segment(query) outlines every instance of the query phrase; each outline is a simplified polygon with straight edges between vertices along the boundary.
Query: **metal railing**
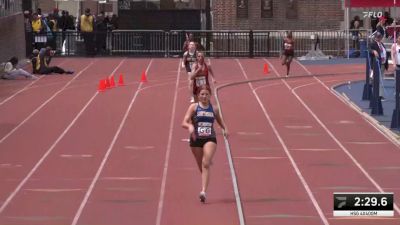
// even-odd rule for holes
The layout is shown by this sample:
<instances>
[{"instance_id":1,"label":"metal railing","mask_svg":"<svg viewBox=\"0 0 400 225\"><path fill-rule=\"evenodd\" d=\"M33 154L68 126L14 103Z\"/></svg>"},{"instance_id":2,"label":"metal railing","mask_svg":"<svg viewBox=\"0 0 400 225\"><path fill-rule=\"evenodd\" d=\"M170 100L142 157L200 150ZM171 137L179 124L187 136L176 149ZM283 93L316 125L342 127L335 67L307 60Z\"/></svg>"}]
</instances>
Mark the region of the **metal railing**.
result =
<instances>
[{"instance_id":1,"label":"metal railing","mask_svg":"<svg viewBox=\"0 0 400 225\"><path fill-rule=\"evenodd\" d=\"M166 31L158 30L116 30L111 32L103 33L93 32L90 44L95 52L97 48L97 53L105 55L126 55L141 56L174 57L182 55L182 49L187 33L193 33L194 39L201 45L200 50L204 51L207 56L218 57L272 57L279 56L281 52L283 39L285 31L262 30L220 31L203 31L193 30L189 31L177 30ZM295 56L301 56L305 55L312 49L317 47L326 55L347 57L349 53L366 49L368 42L367 38L369 33L366 29L364 35L358 36L357 43L354 42L353 36L351 31L336 30L329 30L325 31L293 31L293 36L295 40ZM87 50L84 37L81 33L74 31L67 31L63 32L54 32L50 34L33 34L35 48L40 46L51 45L59 51L61 55L85 55Z\"/></svg>"},{"instance_id":2,"label":"metal railing","mask_svg":"<svg viewBox=\"0 0 400 225\"><path fill-rule=\"evenodd\" d=\"M21 13L22 11L22 0L0 0L0 17L9 16L17 13Z\"/></svg>"}]
</instances>

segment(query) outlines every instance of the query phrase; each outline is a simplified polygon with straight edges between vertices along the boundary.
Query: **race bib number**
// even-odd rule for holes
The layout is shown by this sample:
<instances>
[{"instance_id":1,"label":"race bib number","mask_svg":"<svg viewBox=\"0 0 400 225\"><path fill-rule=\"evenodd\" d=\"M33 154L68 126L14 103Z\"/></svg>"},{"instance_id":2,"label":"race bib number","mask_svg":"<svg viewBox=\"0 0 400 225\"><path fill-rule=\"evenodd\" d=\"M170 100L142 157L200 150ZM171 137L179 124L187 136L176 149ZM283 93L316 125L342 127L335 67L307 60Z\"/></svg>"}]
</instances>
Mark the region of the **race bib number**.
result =
<instances>
[{"instance_id":1,"label":"race bib number","mask_svg":"<svg viewBox=\"0 0 400 225\"><path fill-rule=\"evenodd\" d=\"M35 43L46 43L47 41L47 36L45 35L36 35L35 38Z\"/></svg>"},{"instance_id":2,"label":"race bib number","mask_svg":"<svg viewBox=\"0 0 400 225\"><path fill-rule=\"evenodd\" d=\"M206 78L204 77L197 77L196 80L196 86L199 87L202 85L205 85L206 83Z\"/></svg>"},{"instance_id":3,"label":"race bib number","mask_svg":"<svg viewBox=\"0 0 400 225\"><path fill-rule=\"evenodd\" d=\"M284 48L288 50L291 49L292 45L288 43L284 43Z\"/></svg>"},{"instance_id":4,"label":"race bib number","mask_svg":"<svg viewBox=\"0 0 400 225\"><path fill-rule=\"evenodd\" d=\"M212 134L212 130L211 127L198 127L198 135L200 136L204 136L202 137L206 136L210 136Z\"/></svg>"}]
</instances>

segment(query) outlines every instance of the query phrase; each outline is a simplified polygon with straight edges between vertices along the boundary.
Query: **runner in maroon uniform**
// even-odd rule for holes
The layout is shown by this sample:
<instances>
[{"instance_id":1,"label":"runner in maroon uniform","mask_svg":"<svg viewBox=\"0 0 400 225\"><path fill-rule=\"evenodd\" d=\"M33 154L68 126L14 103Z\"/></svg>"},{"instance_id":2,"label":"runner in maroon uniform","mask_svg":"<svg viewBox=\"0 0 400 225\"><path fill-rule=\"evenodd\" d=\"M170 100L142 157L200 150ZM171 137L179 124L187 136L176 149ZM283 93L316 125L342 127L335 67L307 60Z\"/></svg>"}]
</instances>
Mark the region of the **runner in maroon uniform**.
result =
<instances>
[{"instance_id":1,"label":"runner in maroon uniform","mask_svg":"<svg viewBox=\"0 0 400 225\"><path fill-rule=\"evenodd\" d=\"M190 74L190 79L193 80L193 96L196 102L197 102L197 89L202 85L209 85L209 81L208 77L209 73L212 77L214 84L216 81L210 66L206 64L204 59L204 55L202 52L198 52L197 55L197 62L193 63L192 67L192 71Z\"/></svg>"},{"instance_id":2,"label":"runner in maroon uniform","mask_svg":"<svg viewBox=\"0 0 400 225\"><path fill-rule=\"evenodd\" d=\"M190 79L190 72L192 71L192 67L193 65L197 60L197 52L195 43L192 41L190 41L188 46L188 50L184 52L182 62L182 68L185 68L188 75L189 85L188 87L191 98L190 102L194 103L194 99L191 93L193 88L193 81L194 80Z\"/></svg>"},{"instance_id":3,"label":"runner in maroon uniform","mask_svg":"<svg viewBox=\"0 0 400 225\"><path fill-rule=\"evenodd\" d=\"M286 36L283 41L283 48L282 61L282 65L285 65L286 63L287 72L286 76L289 76L290 66L291 63L294 56L294 42L291 31L288 31Z\"/></svg>"}]
</instances>

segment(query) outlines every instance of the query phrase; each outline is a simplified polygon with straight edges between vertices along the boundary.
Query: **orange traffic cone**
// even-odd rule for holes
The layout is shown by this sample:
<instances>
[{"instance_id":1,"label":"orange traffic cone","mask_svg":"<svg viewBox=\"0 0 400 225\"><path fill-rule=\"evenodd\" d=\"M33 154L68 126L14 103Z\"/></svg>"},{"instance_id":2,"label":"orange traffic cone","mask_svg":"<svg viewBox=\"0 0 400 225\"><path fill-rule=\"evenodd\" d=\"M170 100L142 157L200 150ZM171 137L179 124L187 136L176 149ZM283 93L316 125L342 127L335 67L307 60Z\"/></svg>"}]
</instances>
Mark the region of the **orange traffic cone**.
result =
<instances>
[{"instance_id":1,"label":"orange traffic cone","mask_svg":"<svg viewBox=\"0 0 400 225\"><path fill-rule=\"evenodd\" d=\"M111 88L110 82L108 78L108 77L104 79L106 88Z\"/></svg>"},{"instance_id":2,"label":"orange traffic cone","mask_svg":"<svg viewBox=\"0 0 400 225\"><path fill-rule=\"evenodd\" d=\"M268 64L266 62L264 65L264 74L268 74L269 72Z\"/></svg>"},{"instance_id":3,"label":"orange traffic cone","mask_svg":"<svg viewBox=\"0 0 400 225\"><path fill-rule=\"evenodd\" d=\"M123 74L120 74L118 82L118 86L124 86L124 81Z\"/></svg>"},{"instance_id":4,"label":"orange traffic cone","mask_svg":"<svg viewBox=\"0 0 400 225\"><path fill-rule=\"evenodd\" d=\"M110 86L111 88L115 87L115 82L114 75L112 75L109 79Z\"/></svg>"},{"instance_id":5,"label":"orange traffic cone","mask_svg":"<svg viewBox=\"0 0 400 225\"><path fill-rule=\"evenodd\" d=\"M105 80L100 80L98 88L98 92L104 92L106 88Z\"/></svg>"},{"instance_id":6,"label":"orange traffic cone","mask_svg":"<svg viewBox=\"0 0 400 225\"><path fill-rule=\"evenodd\" d=\"M140 82L147 82L146 72L144 70L142 73Z\"/></svg>"}]
</instances>

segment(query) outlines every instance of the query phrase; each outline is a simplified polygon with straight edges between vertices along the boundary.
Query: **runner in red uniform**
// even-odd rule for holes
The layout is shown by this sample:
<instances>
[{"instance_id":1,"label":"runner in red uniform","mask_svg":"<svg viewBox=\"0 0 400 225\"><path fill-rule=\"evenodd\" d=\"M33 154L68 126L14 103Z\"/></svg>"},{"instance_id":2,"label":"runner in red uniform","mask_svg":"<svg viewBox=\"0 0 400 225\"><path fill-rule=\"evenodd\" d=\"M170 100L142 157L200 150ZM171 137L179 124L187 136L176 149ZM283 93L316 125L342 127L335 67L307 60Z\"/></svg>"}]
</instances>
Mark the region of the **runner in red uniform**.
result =
<instances>
[{"instance_id":1,"label":"runner in red uniform","mask_svg":"<svg viewBox=\"0 0 400 225\"><path fill-rule=\"evenodd\" d=\"M192 71L190 74L190 79L193 80L193 96L196 102L198 101L197 96L197 89L202 85L209 85L209 80L208 75L210 74L212 77L214 84L216 81L210 66L205 63L204 54L205 53L199 52L197 54L197 62L193 63L192 67Z\"/></svg>"},{"instance_id":2,"label":"runner in red uniform","mask_svg":"<svg viewBox=\"0 0 400 225\"><path fill-rule=\"evenodd\" d=\"M294 42L291 31L288 31L286 36L283 41L283 48L282 61L282 65L286 65L287 71L286 77L287 76L289 76L290 66L291 63L294 56Z\"/></svg>"}]
</instances>

